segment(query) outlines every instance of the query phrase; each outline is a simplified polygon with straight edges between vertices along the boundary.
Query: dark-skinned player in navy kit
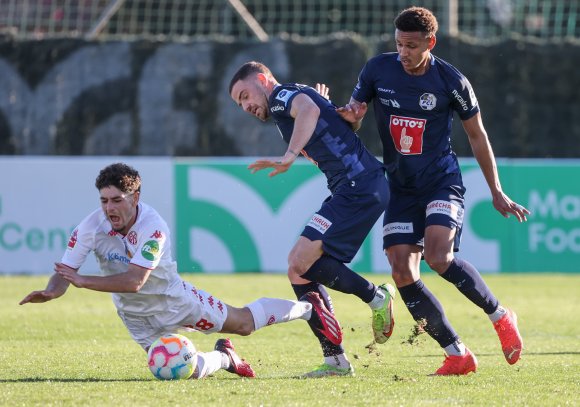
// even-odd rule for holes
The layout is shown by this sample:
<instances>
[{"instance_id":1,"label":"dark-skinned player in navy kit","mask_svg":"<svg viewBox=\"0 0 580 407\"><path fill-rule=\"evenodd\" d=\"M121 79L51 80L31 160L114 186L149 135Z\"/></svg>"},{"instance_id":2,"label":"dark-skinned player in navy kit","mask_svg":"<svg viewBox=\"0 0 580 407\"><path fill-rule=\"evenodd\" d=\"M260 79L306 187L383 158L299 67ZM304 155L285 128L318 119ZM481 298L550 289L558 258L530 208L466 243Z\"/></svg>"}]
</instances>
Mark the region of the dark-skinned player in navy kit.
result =
<instances>
[{"instance_id":1,"label":"dark-skinned player in navy kit","mask_svg":"<svg viewBox=\"0 0 580 407\"><path fill-rule=\"evenodd\" d=\"M243 65L233 76L229 88L230 96L243 110L263 121L273 118L288 148L282 157L257 160L249 166L252 172L272 167L271 177L287 171L300 153L311 160L325 174L331 194L309 221L288 256L288 276L297 297L301 298L307 292L317 292L328 308L332 310L331 300L323 286L345 293L353 294L369 305L372 311L372 325L375 341L383 344L391 335L394 322L392 312L394 287L387 284L376 286L344 265L352 260L375 223L385 210L389 197L389 189L382 163L369 153L351 127L336 111L336 106L311 87L294 83L280 85L266 65L252 61ZM344 352L342 345L334 345L311 324L311 329L320 341L324 357L324 364L303 376L310 377L352 375L354 371Z\"/></svg>"},{"instance_id":2,"label":"dark-skinned player in navy kit","mask_svg":"<svg viewBox=\"0 0 580 407\"><path fill-rule=\"evenodd\" d=\"M483 125L476 96L468 80L455 67L430 53L436 43L437 20L429 10L421 7L412 7L402 11L394 21L397 52L381 54L370 59L363 68L349 103L338 109L339 114L357 130L367 110L367 103L373 101L376 122L383 146L383 159L390 183L391 197L384 221L384 245L392 270L392 275L402 299L413 317L446 352L445 363L434 373L438 375L461 375L477 371L477 360L474 354L463 344L447 319L442 306L420 279L420 263L422 255L431 269L456 286L458 290L488 315L498 335L506 361L512 365L519 360L523 342L518 330L516 313L501 306L474 266L467 261L453 256L459 247L463 219L465 191L457 158L450 145L452 116L455 111L461 120L472 149L490 189L494 206L505 218L512 214L521 222L525 221L528 210L510 199L502 189L493 152Z\"/></svg>"}]
</instances>

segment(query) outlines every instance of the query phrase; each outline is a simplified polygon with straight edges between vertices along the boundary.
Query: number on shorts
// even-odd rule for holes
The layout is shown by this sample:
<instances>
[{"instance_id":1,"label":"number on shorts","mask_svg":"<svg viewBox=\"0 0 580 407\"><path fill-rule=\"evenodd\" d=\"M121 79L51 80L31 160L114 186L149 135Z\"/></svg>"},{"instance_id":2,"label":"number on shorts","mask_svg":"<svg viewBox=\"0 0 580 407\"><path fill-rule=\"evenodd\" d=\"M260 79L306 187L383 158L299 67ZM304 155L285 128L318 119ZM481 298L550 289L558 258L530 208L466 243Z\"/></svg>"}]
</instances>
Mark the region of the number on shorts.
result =
<instances>
[{"instance_id":1,"label":"number on shorts","mask_svg":"<svg viewBox=\"0 0 580 407\"><path fill-rule=\"evenodd\" d=\"M197 328L202 331L205 331L213 328L214 326L214 324L202 318L195 324L196 328Z\"/></svg>"}]
</instances>

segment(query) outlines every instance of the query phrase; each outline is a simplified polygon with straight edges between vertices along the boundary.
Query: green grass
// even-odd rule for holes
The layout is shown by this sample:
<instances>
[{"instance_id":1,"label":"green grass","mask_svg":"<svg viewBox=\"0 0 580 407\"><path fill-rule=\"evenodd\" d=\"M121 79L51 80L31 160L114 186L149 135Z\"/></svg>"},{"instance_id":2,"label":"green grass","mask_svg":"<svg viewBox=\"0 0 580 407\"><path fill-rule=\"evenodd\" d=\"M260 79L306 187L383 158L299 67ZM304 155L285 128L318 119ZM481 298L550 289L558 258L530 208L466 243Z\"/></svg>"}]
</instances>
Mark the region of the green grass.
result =
<instances>
[{"instance_id":1,"label":"green grass","mask_svg":"<svg viewBox=\"0 0 580 407\"><path fill-rule=\"evenodd\" d=\"M145 354L131 339L117 316L109 294L71 288L65 296L50 303L19 306L17 302L32 290L44 288L47 277L0 277L0 406L124 405L149 406L167 405L260 406L321 406L514 405L580 405L580 275L547 274L525 275L520 274L486 275L485 279L502 302L516 310L525 344L522 360L512 367L505 362L495 333L487 317L442 279L426 273L423 279L441 301L452 324L479 360L479 371L466 377L430 377L443 361L442 350L426 334L409 341L414 323L398 297L395 302L396 310L395 332L389 342L369 350L365 346L371 342L370 310L355 297L333 293L336 311L345 331L344 346L356 369L356 377L302 380L291 378L321 363L320 350L306 323L301 320L265 328L248 337L232 337L239 353L251 362L259 377L254 380L242 379L223 371L201 381L162 382L155 380L147 368ZM231 276L187 275L186 279L232 305L240 306L262 296L294 298L285 276L252 274ZM188 334L199 350L211 350L219 335ZM391 279L386 276L368 275L376 283Z\"/></svg>"}]
</instances>

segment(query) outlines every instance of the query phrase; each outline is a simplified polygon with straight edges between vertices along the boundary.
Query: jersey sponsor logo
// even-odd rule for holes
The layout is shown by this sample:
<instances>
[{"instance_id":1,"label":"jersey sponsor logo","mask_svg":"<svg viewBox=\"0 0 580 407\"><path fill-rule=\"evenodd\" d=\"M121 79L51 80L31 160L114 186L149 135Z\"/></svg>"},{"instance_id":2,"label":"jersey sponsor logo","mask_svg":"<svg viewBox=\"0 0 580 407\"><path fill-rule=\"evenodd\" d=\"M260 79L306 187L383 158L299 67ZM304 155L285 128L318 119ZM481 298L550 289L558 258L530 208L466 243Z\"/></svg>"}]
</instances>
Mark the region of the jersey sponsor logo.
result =
<instances>
[{"instance_id":1,"label":"jersey sponsor logo","mask_svg":"<svg viewBox=\"0 0 580 407\"><path fill-rule=\"evenodd\" d=\"M453 202L446 201L442 200L436 200L429 203L426 208L426 217L435 214L440 214L448 216L460 225L462 224L463 216L464 211L462 207Z\"/></svg>"},{"instance_id":2,"label":"jersey sponsor logo","mask_svg":"<svg viewBox=\"0 0 580 407\"><path fill-rule=\"evenodd\" d=\"M73 249L75 246L77 241L78 235L78 229L76 229L71 233L67 246L68 249Z\"/></svg>"},{"instance_id":3,"label":"jersey sponsor logo","mask_svg":"<svg viewBox=\"0 0 580 407\"><path fill-rule=\"evenodd\" d=\"M158 242L154 240L150 240L144 244L141 250L141 253L144 258L150 261L151 261L155 260L159 253L159 246Z\"/></svg>"},{"instance_id":4,"label":"jersey sponsor logo","mask_svg":"<svg viewBox=\"0 0 580 407\"><path fill-rule=\"evenodd\" d=\"M390 106L396 108L400 108L400 105L397 100L393 99L378 98L383 105Z\"/></svg>"},{"instance_id":5,"label":"jersey sponsor logo","mask_svg":"<svg viewBox=\"0 0 580 407\"><path fill-rule=\"evenodd\" d=\"M137 241L137 234L135 231L131 231L127 236L127 241L132 245L136 245Z\"/></svg>"},{"instance_id":6,"label":"jersey sponsor logo","mask_svg":"<svg viewBox=\"0 0 580 407\"><path fill-rule=\"evenodd\" d=\"M120 262L126 264L127 264L130 262L130 258L127 257L118 253L108 253L107 256L108 261L111 262Z\"/></svg>"},{"instance_id":7,"label":"jersey sponsor logo","mask_svg":"<svg viewBox=\"0 0 580 407\"><path fill-rule=\"evenodd\" d=\"M270 111L273 113L279 111L284 111L285 109L285 107L281 105L277 105L272 107L271 106Z\"/></svg>"},{"instance_id":8,"label":"jersey sponsor logo","mask_svg":"<svg viewBox=\"0 0 580 407\"><path fill-rule=\"evenodd\" d=\"M323 234L329 229L332 224L329 220L322 216L318 214L314 214L306 226L309 226L317 230L321 233Z\"/></svg>"},{"instance_id":9,"label":"jersey sponsor logo","mask_svg":"<svg viewBox=\"0 0 580 407\"><path fill-rule=\"evenodd\" d=\"M425 93L420 96L419 103L420 107L424 110L429 110L427 111L433 110L436 106L437 99L436 96L430 93Z\"/></svg>"},{"instance_id":10,"label":"jersey sponsor logo","mask_svg":"<svg viewBox=\"0 0 580 407\"><path fill-rule=\"evenodd\" d=\"M297 92L295 91L286 90L282 90L277 94L275 99L279 100L285 103L286 104L291 96L295 93Z\"/></svg>"},{"instance_id":11,"label":"jersey sponsor logo","mask_svg":"<svg viewBox=\"0 0 580 407\"><path fill-rule=\"evenodd\" d=\"M423 119L413 118L394 115L391 115L389 128L395 147L401 154L408 155L422 154L423 138L427 120Z\"/></svg>"},{"instance_id":12,"label":"jersey sponsor logo","mask_svg":"<svg viewBox=\"0 0 580 407\"><path fill-rule=\"evenodd\" d=\"M397 233L409 233L409 234L414 232L413 225L411 222L392 222L394 223L389 223L383 226L383 236L384 236Z\"/></svg>"},{"instance_id":13,"label":"jersey sponsor logo","mask_svg":"<svg viewBox=\"0 0 580 407\"><path fill-rule=\"evenodd\" d=\"M460 104L463 110L466 111L469 109L467 102L459 93L455 88L452 92L452 93L455 98Z\"/></svg>"},{"instance_id":14,"label":"jersey sponsor logo","mask_svg":"<svg viewBox=\"0 0 580 407\"><path fill-rule=\"evenodd\" d=\"M395 94L396 92L394 90L390 89L383 88L379 87L378 89L377 87L377 91L391 94Z\"/></svg>"}]
</instances>

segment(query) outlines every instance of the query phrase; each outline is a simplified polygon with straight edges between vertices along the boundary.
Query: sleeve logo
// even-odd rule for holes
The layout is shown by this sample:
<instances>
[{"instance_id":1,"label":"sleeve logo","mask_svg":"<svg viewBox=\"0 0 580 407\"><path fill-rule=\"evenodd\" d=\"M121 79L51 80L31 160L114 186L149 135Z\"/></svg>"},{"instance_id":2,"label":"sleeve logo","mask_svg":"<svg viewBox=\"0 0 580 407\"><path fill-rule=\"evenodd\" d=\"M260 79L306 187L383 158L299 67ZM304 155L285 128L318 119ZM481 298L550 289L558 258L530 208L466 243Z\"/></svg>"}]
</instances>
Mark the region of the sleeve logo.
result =
<instances>
[{"instance_id":1,"label":"sleeve logo","mask_svg":"<svg viewBox=\"0 0 580 407\"><path fill-rule=\"evenodd\" d=\"M158 242L154 240L150 240L143 245L141 251L142 256L146 259L150 261L154 261L157 257L159 253L159 246Z\"/></svg>"},{"instance_id":2,"label":"sleeve logo","mask_svg":"<svg viewBox=\"0 0 580 407\"><path fill-rule=\"evenodd\" d=\"M77 241L78 235L78 229L76 229L71 233L67 246L69 249L73 249L75 246Z\"/></svg>"},{"instance_id":3,"label":"sleeve logo","mask_svg":"<svg viewBox=\"0 0 580 407\"><path fill-rule=\"evenodd\" d=\"M285 104L287 103L289 99L296 91L282 90L277 94L275 99L280 101L284 103Z\"/></svg>"}]
</instances>

